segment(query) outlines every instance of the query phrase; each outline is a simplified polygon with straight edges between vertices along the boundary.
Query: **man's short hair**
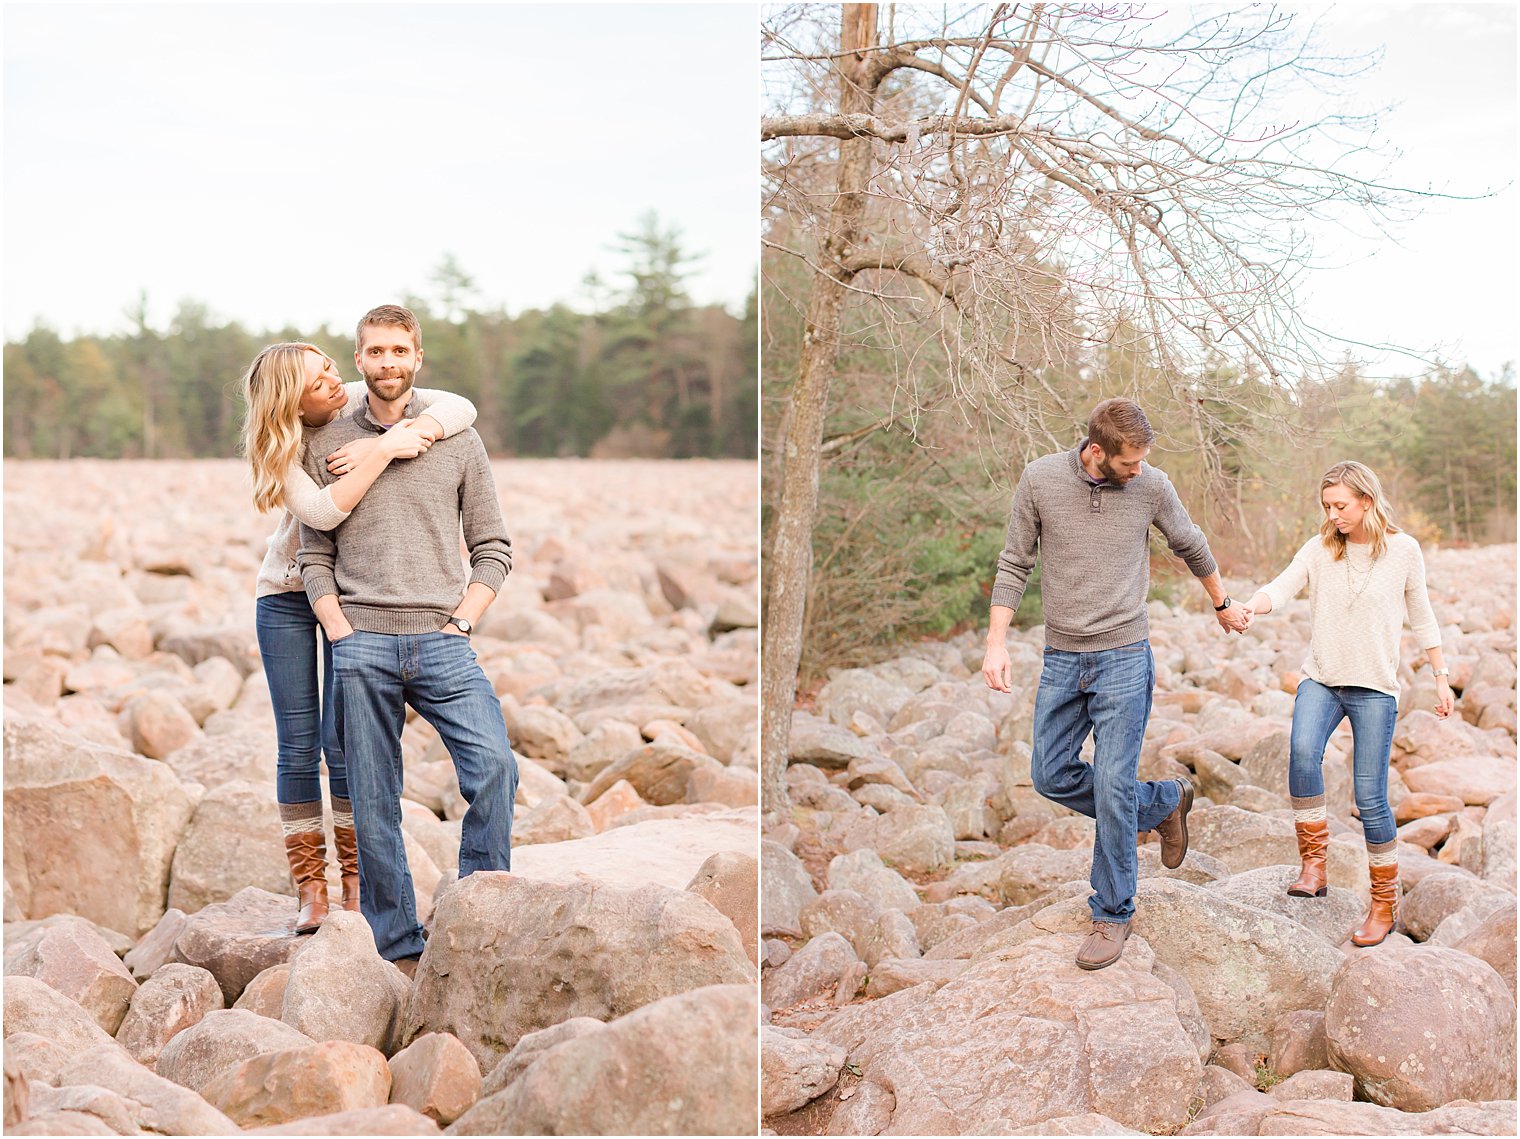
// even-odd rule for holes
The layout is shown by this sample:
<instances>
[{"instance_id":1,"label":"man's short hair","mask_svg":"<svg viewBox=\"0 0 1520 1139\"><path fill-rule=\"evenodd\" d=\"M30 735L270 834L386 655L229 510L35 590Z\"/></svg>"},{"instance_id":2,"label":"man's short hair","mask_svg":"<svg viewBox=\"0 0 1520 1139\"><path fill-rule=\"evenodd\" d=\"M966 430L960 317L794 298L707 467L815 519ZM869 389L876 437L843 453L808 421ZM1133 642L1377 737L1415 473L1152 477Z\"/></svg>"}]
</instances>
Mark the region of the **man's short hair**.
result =
<instances>
[{"instance_id":1,"label":"man's short hair","mask_svg":"<svg viewBox=\"0 0 1520 1139\"><path fill-rule=\"evenodd\" d=\"M392 326L404 328L411 334L416 349L421 349L421 339L420 326L414 314L407 308L396 305L382 305L371 310L362 317L356 328L355 346L357 352L362 346L362 336L365 326Z\"/></svg>"},{"instance_id":2,"label":"man's short hair","mask_svg":"<svg viewBox=\"0 0 1520 1139\"><path fill-rule=\"evenodd\" d=\"M1116 456L1127 446L1138 448L1151 446L1155 439L1155 434L1141 408L1132 400L1120 397L1103 400L1092 411L1088 426L1089 441L1100 447L1106 456Z\"/></svg>"}]
</instances>

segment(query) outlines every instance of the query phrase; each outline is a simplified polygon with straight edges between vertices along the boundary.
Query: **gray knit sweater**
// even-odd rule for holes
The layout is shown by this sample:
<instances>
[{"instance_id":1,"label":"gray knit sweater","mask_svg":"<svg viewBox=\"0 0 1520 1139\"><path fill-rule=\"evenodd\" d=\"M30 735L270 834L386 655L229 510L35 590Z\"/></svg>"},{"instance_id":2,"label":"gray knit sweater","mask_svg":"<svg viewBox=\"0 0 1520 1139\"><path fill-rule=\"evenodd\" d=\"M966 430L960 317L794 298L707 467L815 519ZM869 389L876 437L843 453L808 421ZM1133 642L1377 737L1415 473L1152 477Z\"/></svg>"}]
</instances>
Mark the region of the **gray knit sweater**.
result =
<instances>
[{"instance_id":1,"label":"gray knit sweater","mask_svg":"<svg viewBox=\"0 0 1520 1139\"><path fill-rule=\"evenodd\" d=\"M1090 653L1134 643L1149 636L1146 600L1149 578L1149 531L1152 524L1160 530L1172 551L1200 578L1218 569L1201 530L1193 523L1165 473L1147 463L1140 474L1121 487L1107 482L1095 486L1086 478L1079 458L1086 439L1075 450L1040 458L1025 468L1016 487L1004 549L999 557L991 604L1017 608L1038 555L1042 565L1042 589L1047 643L1055 649Z\"/></svg>"},{"instance_id":2,"label":"gray knit sweater","mask_svg":"<svg viewBox=\"0 0 1520 1139\"><path fill-rule=\"evenodd\" d=\"M479 582L498 592L512 566L512 547L504 525L485 448L473 428L436 441L425 454L385 469L342 524L326 533L302 524L298 562L310 600L337 593L345 615L356 630L393 634L416 634L439 631L462 599L468 583ZM310 436L303 467L320 487L336 480L326 469L325 456L355 439L382 434L384 429L370 417L368 400L356 400L356 406ZM467 582L460 553L461 524L471 569ZM417 414L415 400L405 409L406 418Z\"/></svg>"}]
</instances>

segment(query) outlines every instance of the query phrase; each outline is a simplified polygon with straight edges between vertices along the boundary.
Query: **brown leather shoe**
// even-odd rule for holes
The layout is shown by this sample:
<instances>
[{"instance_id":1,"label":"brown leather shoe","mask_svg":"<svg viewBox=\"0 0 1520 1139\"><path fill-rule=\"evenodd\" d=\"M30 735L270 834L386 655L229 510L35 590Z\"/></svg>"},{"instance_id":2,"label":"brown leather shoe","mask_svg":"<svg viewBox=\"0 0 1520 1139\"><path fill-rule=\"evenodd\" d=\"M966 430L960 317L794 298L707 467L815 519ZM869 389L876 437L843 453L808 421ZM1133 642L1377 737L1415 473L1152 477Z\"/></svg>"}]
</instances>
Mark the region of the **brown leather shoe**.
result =
<instances>
[{"instance_id":1,"label":"brown leather shoe","mask_svg":"<svg viewBox=\"0 0 1520 1139\"><path fill-rule=\"evenodd\" d=\"M1178 805L1155 829L1161 841L1161 859L1164 867L1174 869L1180 866L1184 860L1188 847L1187 816L1193 804L1194 788L1187 778L1179 778L1174 781L1179 784L1181 792Z\"/></svg>"},{"instance_id":2,"label":"brown leather shoe","mask_svg":"<svg viewBox=\"0 0 1520 1139\"><path fill-rule=\"evenodd\" d=\"M355 829L350 827L334 827L334 834L336 851L341 870L342 886L342 909L354 912L360 912L360 885L357 848L357 838Z\"/></svg>"},{"instance_id":3,"label":"brown leather shoe","mask_svg":"<svg viewBox=\"0 0 1520 1139\"><path fill-rule=\"evenodd\" d=\"M1329 835L1328 823L1325 819L1312 822L1295 822L1295 830L1302 866L1299 878L1287 888L1287 894L1297 897L1325 897L1328 889L1326 865Z\"/></svg>"},{"instance_id":4,"label":"brown leather shoe","mask_svg":"<svg viewBox=\"0 0 1520 1139\"><path fill-rule=\"evenodd\" d=\"M1076 957L1076 965L1087 970L1097 970L1112 964L1119 959L1131 928L1131 922L1115 923L1093 921L1091 932L1084 941Z\"/></svg>"},{"instance_id":5,"label":"brown leather shoe","mask_svg":"<svg viewBox=\"0 0 1520 1139\"><path fill-rule=\"evenodd\" d=\"M414 979L420 960L420 956L414 956L395 959L392 963L400 969L406 977L410 980Z\"/></svg>"},{"instance_id":6,"label":"brown leather shoe","mask_svg":"<svg viewBox=\"0 0 1520 1139\"><path fill-rule=\"evenodd\" d=\"M299 832L285 837L285 845L293 879L297 888L300 907L293 931L300 934L316 931L329 912L326 876L326 855L324 834L318 830Z\"/></svg>"},{"instance_id":7,"label":"brown leather shoe","mask_svg":"<svg viewBox=\"0 0 1520 1139\"><path fill-rule=\"evenodd\" d=\"M1399 897L1401 892L1397 864L1385 866L1370 866L1371 892L1371 902L1369 912L1359 928L1352 933L1351 942L1358 947L1370 947L1379 944L1395 929L1398 919Z\"/></svg>"}]
</instances>

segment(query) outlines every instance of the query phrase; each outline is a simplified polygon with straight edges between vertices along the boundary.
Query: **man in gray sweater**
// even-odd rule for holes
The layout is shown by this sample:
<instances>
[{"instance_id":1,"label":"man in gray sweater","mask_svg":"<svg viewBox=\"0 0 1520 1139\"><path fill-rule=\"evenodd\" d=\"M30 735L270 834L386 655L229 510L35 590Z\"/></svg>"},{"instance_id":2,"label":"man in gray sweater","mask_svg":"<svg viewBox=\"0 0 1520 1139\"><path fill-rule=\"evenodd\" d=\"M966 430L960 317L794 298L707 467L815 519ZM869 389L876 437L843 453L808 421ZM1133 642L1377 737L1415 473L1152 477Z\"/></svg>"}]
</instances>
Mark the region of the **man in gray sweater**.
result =
<instances>
[{"instance_id":1,"label":"man in gray sweater","mask_svg":"<svg viewBox=\"0 0 1520 1139\"><path fill-rule=\"evenodd\" d=\"M475 658L469 635L512 568L512 548L501 517L487 454L474 429L438 441L403 467L392 465L379 476L345 521L329 533L303 526L299 564L314 611L331 641L336 679L337 723L349 763L349 786L358 840L361 905L381 954L411 974L424 947L401 829L402 759L400 741L407 703L437 729L454 762L467 808L462 824L458 874L509 869L512 810L518 776L498 698ZM335 481L323 457L355 441L372 440L412 413L411 386L421 359L420 331L410 310L383 305L360 321L355 358L369 390L368 398L315 433L309 440L303 467L320 486ZM471 566L467 582L460 556L461 527Z\"/></svg>"},{"instance_id":2,"label":"man in gray sweater","mask_svg":"<svg viewBox=\"0 0 1520 1139\"><path fill-rule=\"evenodd\" d=\"M1244 632L1251 615L1226 595L1205 537L1189 517L1165 473L1144 463L1155 436L1142 410L1132 400L1105 399L1091 413L1088 435L1075 450L1037 459L1020 475L994 585L983 677L992 689L1010 693L1013 675L1005 637L1037 557L1041 560L1046 649L1034 711L1032 772L1035 788L1043 796L1096 820L1092 873L1092 928L1075 961L1090 970L1118 961L1133 918L1137 876L1136 835L1154 828L1161 838L1163 865L1175 869L1185 857L1193 790L1189 780L1139 781L1138 764L1156 676L1148 638L1149 531L1154 525L1201 583L1225 632ZM1094 737L1094 762L1084 763L1079 753L1089 733Z\"/></svg>"}]
</instances>

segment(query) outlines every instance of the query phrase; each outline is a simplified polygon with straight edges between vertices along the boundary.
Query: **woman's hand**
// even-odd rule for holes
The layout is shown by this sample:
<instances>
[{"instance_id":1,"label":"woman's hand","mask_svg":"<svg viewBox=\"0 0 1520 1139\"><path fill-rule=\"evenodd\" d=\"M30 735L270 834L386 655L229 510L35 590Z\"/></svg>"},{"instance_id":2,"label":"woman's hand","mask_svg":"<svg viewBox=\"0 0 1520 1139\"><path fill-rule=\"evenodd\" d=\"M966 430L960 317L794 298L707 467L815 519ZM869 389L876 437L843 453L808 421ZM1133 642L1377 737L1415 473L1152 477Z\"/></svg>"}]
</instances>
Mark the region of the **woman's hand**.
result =
<instances>
[{"instance_id":1,"label":"woman's hand","mask_svg":"<svg viewBox=\"0 0 1520 1139\"><path fill-rule=\"evenodd\" d=\"M340 477L351 472L380 444L380 439L359 439L351 442L327 456L327 468L330 473Z\"/></svg>"},{"instance_id":2,"label":"woman's hand","mask_svg":"<svg viewBox=\"0 0 1520 1139\"><path fill-rule=\"evenodd\" d=\"M1437 677L1437 698L1434 710L1438 718L1445 719L1453 712L1455 699L1453 691L1446 677Z\"/></svg>"},{"instance_id":3,"label":"woman's hand","mask_svg":"<svg viewBox=\"0 0 1520 1139\"><path fill-rule=\"evenodd\" d=\"M413 458L427 451L434 441L429 434L414 427L413 420L402 420L381 435L379 443L390 458Z\"/></svg>"}]
</instances>

